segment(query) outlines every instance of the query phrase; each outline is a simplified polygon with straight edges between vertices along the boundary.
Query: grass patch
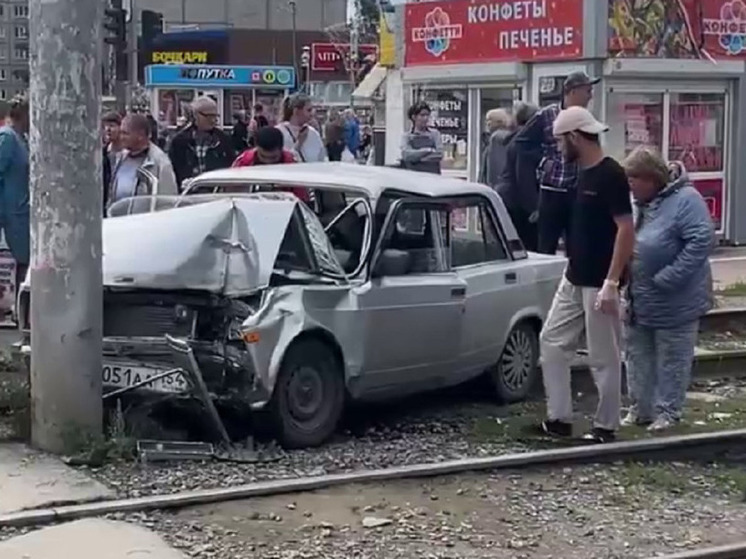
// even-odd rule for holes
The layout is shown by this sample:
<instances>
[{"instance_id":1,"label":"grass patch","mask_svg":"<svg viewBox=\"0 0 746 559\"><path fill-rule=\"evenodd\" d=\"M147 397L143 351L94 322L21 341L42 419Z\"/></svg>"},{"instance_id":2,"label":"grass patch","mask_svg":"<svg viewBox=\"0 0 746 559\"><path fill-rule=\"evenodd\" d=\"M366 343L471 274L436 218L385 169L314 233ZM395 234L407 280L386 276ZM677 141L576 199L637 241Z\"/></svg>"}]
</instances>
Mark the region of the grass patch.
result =
<instances>
[{"instance_id":1,"label":"grass patch","mask_svg":"<svg viewBox=\"0 0 746 559\"><path fill-rule=\"evenodd\" d=\"M638 462L629 462L618 468L618 480L621 485L631 490L645 490L650 489L678 495L693 493L717 492L742 499L746 493L746 468L735 466L719 464L713 464L705 466L690 463Z\"/></svg>"},{"instance_id":2,"label":"grass patch","mask_svg":"<svg viewBox=\"0 0 746 559\"><path fill-rule=\"evenodd\" d=\"M717 401L688 400L684 410L684 417L681 423L667 431L659 434L651 434L643 427L632 426L622 428L619 433L619 440L636 440L658 436L681 435L746 428L746 395ZM478 443L489 443L500 444L521 443L537 449L564 446L562 442L547 440L531 430L545 417L545 406L543 402L525 402L506 407L505 413L499 416L480 417L474 421L470 434L471 439ZM592 412L595 408L595 399L585 398L578 407L584 412L575 425L575 435L579 436L590 427Z\"/></svg>"},{"instance_id":3,"label":"grass patch","mask_svg":"<svg viewBox=\"0 0 746 559\"><path fill-rule=\"evenodd\" d=\"M746 296L746 282L739 281L735 283L725 286L719 289L715 290L715 294L726 297Z\"/></svg>"},{"instance_id":4,"label":"grass patch","mask_svg":"<svg viewBox=\"0 0 746 559\"><path fill-rule=\"evenodd\" d=\"M19 372L0 372L0 439L13 440L28 440L30 436L30 389L27 375Z\"/></svg>"}]
</instances>

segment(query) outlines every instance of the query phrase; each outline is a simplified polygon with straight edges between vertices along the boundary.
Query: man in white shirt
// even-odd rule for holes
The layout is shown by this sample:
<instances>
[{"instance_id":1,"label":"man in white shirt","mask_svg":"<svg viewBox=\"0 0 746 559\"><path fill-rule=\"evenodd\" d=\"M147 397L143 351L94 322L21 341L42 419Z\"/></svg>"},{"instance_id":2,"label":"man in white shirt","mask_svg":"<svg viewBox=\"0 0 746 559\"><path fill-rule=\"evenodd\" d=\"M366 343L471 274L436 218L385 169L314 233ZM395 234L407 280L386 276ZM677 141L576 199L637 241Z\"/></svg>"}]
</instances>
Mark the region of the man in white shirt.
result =
<instances>
[{"instance_id":1,"label":"man in white shirt","mask_svg":"<svg viewBox=\"0 0 746 559\"><path fill-rule=\"evenodd\" d=\"M310 124L313 114L312 99L303 93L297 93L288 97L285 101L283 109L283 122L276 126L281 130L284 140L284 148L294 153L299 162L318 162L325 161L327 156L323 141L319 133Z\"/></svg>"}]
</instances>

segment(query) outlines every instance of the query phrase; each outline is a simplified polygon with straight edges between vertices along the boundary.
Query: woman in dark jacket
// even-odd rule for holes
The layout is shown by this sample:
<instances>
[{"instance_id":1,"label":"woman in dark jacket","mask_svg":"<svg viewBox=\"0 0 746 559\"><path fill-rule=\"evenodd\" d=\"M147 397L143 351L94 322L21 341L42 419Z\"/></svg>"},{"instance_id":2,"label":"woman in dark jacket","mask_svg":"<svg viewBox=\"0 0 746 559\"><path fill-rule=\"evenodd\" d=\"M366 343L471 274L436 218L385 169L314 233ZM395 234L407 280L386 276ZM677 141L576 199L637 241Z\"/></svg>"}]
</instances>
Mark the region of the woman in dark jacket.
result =
<instances>
[{"instance_id":1,"label":"woman in dark jacket","mask_svg":"<svg viewBox=\"0 0 746 559\"><path fill-rule=\"evenodd\" d=\"M536 171L541 156L540 152L530 152L525 144L516 141L516 136L520 132L536 113L539 109L535 105L521 102L516 105L514 115L516 129L512 133L505 141L505 164L498 184L497 191L501 196L519 236L527 250L536 251L538 247L538 230L537 225L539 188Z\"/></svg>"},{"instance_id":2,"label":"woman in dark jacket","mask_svg":"<svg viewBox=\"0 0 746 559\"><path fill-rule=\"evenodd\" d=\"M324 136L325 145L329 161L341 161L346 146L345 139L345 129L341 117L335 112L330 114L329 121L325 127Z\"/></svg>"}]
</instances>

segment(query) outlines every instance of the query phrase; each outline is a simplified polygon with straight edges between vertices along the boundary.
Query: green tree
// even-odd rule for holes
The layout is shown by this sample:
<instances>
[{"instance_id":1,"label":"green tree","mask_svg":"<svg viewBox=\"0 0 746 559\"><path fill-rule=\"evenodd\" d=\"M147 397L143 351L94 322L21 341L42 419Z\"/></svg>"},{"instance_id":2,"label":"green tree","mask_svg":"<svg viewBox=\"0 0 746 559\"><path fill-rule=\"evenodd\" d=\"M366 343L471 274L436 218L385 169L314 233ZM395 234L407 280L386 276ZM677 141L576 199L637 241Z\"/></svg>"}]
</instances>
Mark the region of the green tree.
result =
<instances>
[{"instance_id":1,"label":"green tree","mask_svg":"<svg viewBox=\"0 0 746 559\"><path fill-rule=\"evenodd\" d=\"M361 25L361 29L368 35L375 35L377 32L380 17L379 4L379 0L357 0L357 4L360 11Z\"/></svg>"}]
</instances>

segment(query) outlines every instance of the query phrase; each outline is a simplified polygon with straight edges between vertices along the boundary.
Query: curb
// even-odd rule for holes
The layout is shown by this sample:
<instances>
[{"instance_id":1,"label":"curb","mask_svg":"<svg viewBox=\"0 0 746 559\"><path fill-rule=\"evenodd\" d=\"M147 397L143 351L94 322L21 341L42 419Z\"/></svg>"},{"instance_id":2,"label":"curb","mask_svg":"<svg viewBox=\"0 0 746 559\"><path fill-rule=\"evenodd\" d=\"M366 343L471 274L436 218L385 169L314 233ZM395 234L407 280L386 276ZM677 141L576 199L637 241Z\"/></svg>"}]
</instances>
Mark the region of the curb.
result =
<instances>
[{"instance_id":1,"label":"curb","mask_svg":"<svg viewBox=\"0 0 746 559\"><path fill-rule=\"evenodd\" d=\"M591 445L488 457L462 459L438 463L420 464L384 469L260 482L233 487L191 491L181 493L112 500L23 511L0 516L0 527L19 527L79 519L114 513L128 513L159 509L172 509L227 501L318 490L343 485L440 476L479 471L512 469L572 463L576 464L631 459L637 457L651 459L652 453L678 451L695 448L701 454L706 447L728 448L737 443L746 443L746 429L613 443L602 445Z\"/></svg>"}]
</instances>

